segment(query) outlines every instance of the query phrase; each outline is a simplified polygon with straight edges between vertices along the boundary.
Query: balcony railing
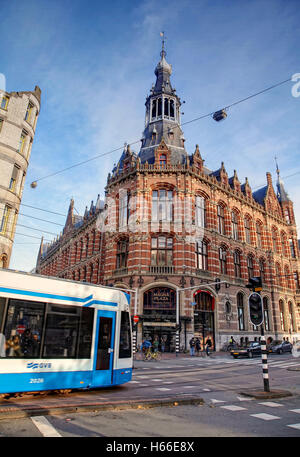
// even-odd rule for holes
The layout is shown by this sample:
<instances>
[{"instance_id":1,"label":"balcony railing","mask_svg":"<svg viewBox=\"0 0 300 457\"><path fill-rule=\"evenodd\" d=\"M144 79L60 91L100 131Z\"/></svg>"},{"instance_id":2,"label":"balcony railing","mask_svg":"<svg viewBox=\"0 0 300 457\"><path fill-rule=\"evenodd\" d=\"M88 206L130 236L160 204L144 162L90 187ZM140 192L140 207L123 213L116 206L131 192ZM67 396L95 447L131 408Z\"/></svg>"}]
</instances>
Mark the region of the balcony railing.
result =
<instances>
[{"instance_id":1,"label":"balcony railing","mask_svg":"<svg viewBox=\"0 0 300 457\"><path fill-rule=\"evenodd\" d=\"M113 276L123 276L128 274L128 269L127 267L123 267L125 268L115 269L113 272Z\"/></svg>"},{"instance_id":2,"label":"balcony railing","mask_svg":"<svg viewBox=\"0 0 300 457\"><path fill-rule=\"evenodd\" d=\"M158 275L160 275L164 274L165 275L170 274L174 274L174 267L172 266L150 266L149 269L150 273Z\"/></svg>"}]
</instances>

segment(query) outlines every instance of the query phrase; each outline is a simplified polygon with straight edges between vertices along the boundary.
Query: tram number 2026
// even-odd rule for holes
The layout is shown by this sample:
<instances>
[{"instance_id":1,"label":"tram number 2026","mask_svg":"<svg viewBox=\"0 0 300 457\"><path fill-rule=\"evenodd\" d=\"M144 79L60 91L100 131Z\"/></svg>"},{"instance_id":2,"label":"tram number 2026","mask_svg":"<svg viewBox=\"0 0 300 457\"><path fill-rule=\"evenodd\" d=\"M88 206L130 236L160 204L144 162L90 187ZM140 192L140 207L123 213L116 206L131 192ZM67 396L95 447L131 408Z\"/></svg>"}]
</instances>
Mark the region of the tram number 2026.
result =
<instances>
[{"instance_id":1,"label":"tram number 2026","mask_svg":"<svg viewBox=\"0 0 300 457\"><path fill-rule=\"evenodd\" d=\"M31 378L29 382L32 383L42 383L44 382L44 378Z\"/></svg>"}]
</instances>

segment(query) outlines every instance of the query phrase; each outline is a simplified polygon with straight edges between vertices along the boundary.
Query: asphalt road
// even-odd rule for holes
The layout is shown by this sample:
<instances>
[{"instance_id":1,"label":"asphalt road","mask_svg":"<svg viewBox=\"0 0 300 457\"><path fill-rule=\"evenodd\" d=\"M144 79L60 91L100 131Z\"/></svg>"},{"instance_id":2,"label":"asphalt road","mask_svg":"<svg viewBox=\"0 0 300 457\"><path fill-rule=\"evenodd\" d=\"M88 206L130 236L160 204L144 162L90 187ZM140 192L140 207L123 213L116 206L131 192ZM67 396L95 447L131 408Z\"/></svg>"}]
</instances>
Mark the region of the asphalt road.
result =
<instances>
[{"instance_id":1,"label":"asphalt road","mask_svg":"<svg viewBox=\"0 0 300 457\"><path fill-rule=\"evenodd\" d=\"M269 356L270 389L284 389L291 392L293 396L277 399L254 399L241 394L250 389L262 390L263 382L260 358L235 360L228 356L205 358L182 358L151 362L136 361L133 379L126 385L115 388L88 392L75 392L65 396L45 396L42 400L44 407L49 407L50 414L33 415L18 419L4 418L0 421L0 436L5 437L147 437L275 437L300 437L300 370L300 358L296 359L288 354ZM138 401L156 399L187 399L192 398L203 398L203 404L197 404L162 407L120 410L117 406L119 400ZM83 398L117 402L115 409L108 411L100 410L95 407L86 412L71 412L62 408L59 415L51 413L50 406L55 401L67 405ZM40 404L42 399L29 397L26 402ZM20 405L23 400L13 399L13 405Z\"/></svg>"}]
</instances>

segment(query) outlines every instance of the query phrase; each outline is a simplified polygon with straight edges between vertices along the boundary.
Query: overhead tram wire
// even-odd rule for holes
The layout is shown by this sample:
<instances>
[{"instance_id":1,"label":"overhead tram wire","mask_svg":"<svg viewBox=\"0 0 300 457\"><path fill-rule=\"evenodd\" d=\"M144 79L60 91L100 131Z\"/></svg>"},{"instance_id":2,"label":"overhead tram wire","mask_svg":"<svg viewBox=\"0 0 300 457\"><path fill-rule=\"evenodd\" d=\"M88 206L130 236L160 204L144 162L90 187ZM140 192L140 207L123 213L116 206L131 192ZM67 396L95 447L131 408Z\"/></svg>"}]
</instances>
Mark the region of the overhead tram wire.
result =
<instances>
[{"instance_id":1,"label":"overhead tram wire","mask_svg":"<svg viewBox=\"0 0 300 457\"><path fill-rule=\"evenodd\" d=\"M31 187L36 188L37 182L57 175L66 171L82 165L97 159L113 153L118 151L123 150L124 146L119 147L101 154L99 154L91 158L70 166L35 180L31 183ZM222 108L226 110L236 105L262 94L292 80L290 78L285 80L268 87L260 91L249 96L239 100ZM215 111L205 114L186 122L182 123L181 126L187 125L193 122L195 122L211 116L217 111ZM140 143L141 139L135 141L128 144L130 146L135 144ZM179 127L175 126L167 130L171 131Z\"/></svg>"}]
</instances>

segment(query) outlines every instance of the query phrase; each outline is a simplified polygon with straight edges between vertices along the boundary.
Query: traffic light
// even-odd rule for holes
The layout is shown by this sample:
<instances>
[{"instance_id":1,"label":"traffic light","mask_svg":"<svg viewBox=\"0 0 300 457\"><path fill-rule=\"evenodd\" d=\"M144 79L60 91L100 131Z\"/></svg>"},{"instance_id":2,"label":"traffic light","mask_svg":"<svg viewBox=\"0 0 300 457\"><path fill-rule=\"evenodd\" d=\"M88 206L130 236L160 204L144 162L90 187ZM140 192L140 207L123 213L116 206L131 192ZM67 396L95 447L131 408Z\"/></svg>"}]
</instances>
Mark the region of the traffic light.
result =
<instances>
[{"instance_id":1,"label":"traffic light","mask_svg":"<svg viewBox=\"0 0 300 457\"><path fill-rule=\"evenodd\" d=\"M255 292L260 292L262 289L262 281L261 277L252 277L250 278L249 279L249 284L246 285L247 288L251 289Z\"/></svg>"},{"instance_id":2,"label":"traffic light","mask_svg":"<svg viewBox=\"0 0 300 457\"><path fill-rule=\"evenodd\" d=\"M250 321L251 321L253 325L257 326L261 325L264 319L263 314L263 308L262 299L259 293L255 292L253 292L249 297L249 313Z\"/></svg>"}]
</instances>

